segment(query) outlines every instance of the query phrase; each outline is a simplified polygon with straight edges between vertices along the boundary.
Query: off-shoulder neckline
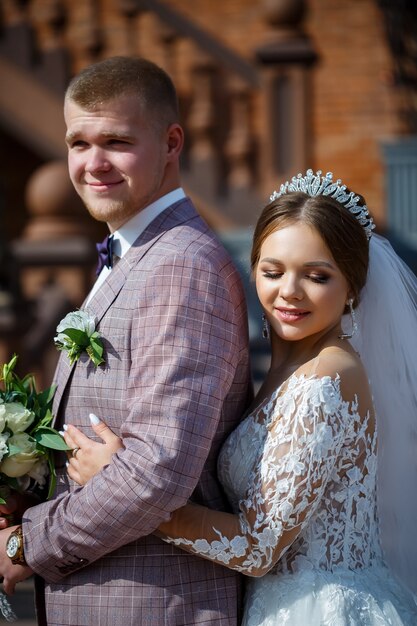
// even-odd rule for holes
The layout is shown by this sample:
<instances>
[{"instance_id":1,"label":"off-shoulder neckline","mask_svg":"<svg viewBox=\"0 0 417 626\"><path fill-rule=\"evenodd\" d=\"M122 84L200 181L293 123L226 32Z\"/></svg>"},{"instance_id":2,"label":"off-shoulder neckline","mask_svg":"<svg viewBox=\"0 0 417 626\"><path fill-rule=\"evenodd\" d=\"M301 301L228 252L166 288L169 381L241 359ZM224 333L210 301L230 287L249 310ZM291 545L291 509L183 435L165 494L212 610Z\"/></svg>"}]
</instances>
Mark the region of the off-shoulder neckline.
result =
<instances>
[{"instance_id":1,"label":"off-shoulder neckline","mask_svg":"<svg viewBox=\"0 0 417 626\"><path fill-rule=\"evenodd\" d=\"M260 412L268 406L272 402L276 401L280 394L282 395L295 385L316 382L320 382L326 380L331 383L340 395L340 381L341 381L339 373L336 373L333 377L328 374L321 376L314 374L306 375L308 374L302 373L298 374L295 372L286 379L260 403L256 405L253 409L248 412L247 417L251 416L257 418ZM284 385L286 386L284 390Z\"/></svg>"}]
</instances>

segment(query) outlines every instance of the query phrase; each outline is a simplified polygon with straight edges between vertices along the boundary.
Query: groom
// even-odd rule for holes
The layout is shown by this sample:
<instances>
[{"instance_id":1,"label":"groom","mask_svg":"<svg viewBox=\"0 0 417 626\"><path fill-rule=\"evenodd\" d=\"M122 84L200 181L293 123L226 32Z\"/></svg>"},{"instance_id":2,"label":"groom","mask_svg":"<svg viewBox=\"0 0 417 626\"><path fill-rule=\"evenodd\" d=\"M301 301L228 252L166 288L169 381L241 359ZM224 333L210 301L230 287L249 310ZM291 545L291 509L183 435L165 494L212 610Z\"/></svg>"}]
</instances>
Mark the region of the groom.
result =
<instances>
[{"instance_id":1,"label":"groom","mask_svg":"<svg viewBox=\"0 0 417 626\"><path fill-rule=\"evenodd\" d=\"M152 535L153 530L189 499L221 510L228 506L216 477L216 460L220 445L242 416L250 395L246 309L241 282L229 258L180 187L179 159L183 144L183 131L178 122L176 93L170 78L159 68L145 59L114 57L85 68L71 83L65 97L69 170L74 187L95 219L106 222L114 236L113 247L119 259L113 267L104 266L85 306L94 317L105 347L105 363L96 367L85 353L72 368L66 354L61 355L56 374L57 392L55 400L56 428L72 423L94 436L87 419L91 412L99 416L122 438L125 446L102 471L81 489L67 477L64 458L58 471L58 485L54 499L26 510L15 540L13 563L4 549L12 528L0 531L0 569L6 591L34 572L45 581L45 617L38 605L39 622L51 626L184 625L207 624L230 626L239 622L239 579L234 572L177 550Z\"/></svg>"}]
</instances>

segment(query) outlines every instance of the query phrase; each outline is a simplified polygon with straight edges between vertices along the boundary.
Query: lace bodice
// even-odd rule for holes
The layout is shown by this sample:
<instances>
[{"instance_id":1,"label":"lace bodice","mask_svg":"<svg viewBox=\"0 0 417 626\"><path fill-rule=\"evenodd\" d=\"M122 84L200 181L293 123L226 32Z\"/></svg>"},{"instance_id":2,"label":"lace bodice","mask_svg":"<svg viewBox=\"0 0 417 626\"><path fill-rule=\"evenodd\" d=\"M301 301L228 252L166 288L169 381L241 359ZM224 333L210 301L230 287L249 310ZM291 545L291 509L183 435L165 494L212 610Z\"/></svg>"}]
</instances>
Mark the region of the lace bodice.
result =
<instances>
[{"instance_id":1,"label":"lace bodice","mask_svg":"<svg viewBox=\"0 0 417 626\"><path fill-rule=\"evenodd\" d=\"M177 524L171 525L169 542L251 576L260 576L273 569L297 571L301 567L334 570L341 567L355 570L368 567L379 554L376 519L376 436L370 415L359 415L357 399L349 403L342 398L340 377L293 376L241 423L224 444L219 460L219 476L237 515L212 511L193 505L184 507L175 516Z\"/></svg>"}]
</instances>

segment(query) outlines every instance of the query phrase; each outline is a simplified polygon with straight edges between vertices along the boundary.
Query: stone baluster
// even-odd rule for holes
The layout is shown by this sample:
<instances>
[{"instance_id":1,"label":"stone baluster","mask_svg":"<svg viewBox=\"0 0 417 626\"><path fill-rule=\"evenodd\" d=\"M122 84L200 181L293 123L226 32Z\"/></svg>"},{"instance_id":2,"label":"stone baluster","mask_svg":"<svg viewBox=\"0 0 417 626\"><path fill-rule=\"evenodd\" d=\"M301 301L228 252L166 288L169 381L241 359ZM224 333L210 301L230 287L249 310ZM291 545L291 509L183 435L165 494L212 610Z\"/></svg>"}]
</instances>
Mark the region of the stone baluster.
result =
<instances>
[{"instance_id":1,"label":"stone baluster","mask_svg":"<svg viewBox=\"0 0 417 626\"><path fill-rule=\"evenodd\" d=\"M28 212L27 224L20 238L11 244L11 253L15 266L15 278L13 282L21 286L21 301L26 304L26 311L21 311L16 319L30 322L29 327L21 331L21 339L19 363L24 371L34 371L41 386L44 379L51 380L57 356L53 343L56 325L65 313L80 306L93 282L96 256L93 240L100 240L105 230L90 217L70 182L66 162L58 160L47 163L36 169L28 181L25 198ZM0 331L1 327L1 309L0 305Z\"/></svg>"},{"instance_id":2,"label":"stone baluster","mask_svg":"<svg viewBox=\"0 0 417 626\"><path fill-rule=\"evenodd\" d=\"M61 31L65 21L65 8L62 0L45 0L38 2L35 0L32 5L31 11L32 21L36 28L38 41L41 47L45 50L55 49L62 45Z\"/></svg>"},{"instance_id":3,"label":"stone baluster","mask_svg":"<svg viewBox=\"0 0 417 626\"><path fill-rule=\"evenodd\" d=\"M190 152L194 179L203 196L211 198L217 192L219 168L215 137L217 112L215 105L215 86L217 66L213 59L204 53L196 50L191 71L192 92L189 115L187 125L191 147Z\"/></svg>"},{"instance_id":4,"label":"stone baluster","mask_svg":"<svg viewBox=\"0 0 417 626\"><path fill-rule=\"evenodd\" d=\"M216 68L215 62L203 53L197 53L194 62L192 70L193 96L193 101L188 122L189 128L192 135L192 154L198 160L206 160L214 157L215 151L213 140L213 135L215 124L214 87Z\"/></svg>"},{"instance_id":5,"label":"stone baluster","mask_svg":"<svg viewBox=\"0 0 417 626\"><path fill-rule=\"evenodd\" d=\"M269 28L263 44L256 50L256 57L261 69L262 81L260 113L261 129L261 146L260 157L261 187L265 196L281 182L312 164L310 154L310 125L308 111L308 105L311 100L310 81L311 66L316 59L316 54L309 39L302 29L302 21L306 4L304 0L264 0L264 15Z\"/></svg>"},{"instance_id":6,"label":"stone baluster","mask_svg":"<svg viewBox=\"0 0 417 626\"><path fill-rule=\"evenodd\" d=\"M228 184L231 189L246 190L252 185L253 177L250 162L253 149L251 128L250 127L250 90L247 85L237 78L232 78L229 84L230 94L230 130L226 146L226 153L228 157L229 167Z\"/></svg>"},{"instance_id":7,"label":"stone baluster","mask_svg":"<svg viewBox=\"0 0 417 626\"><path fill-rule=\"evenodd\" d=\"M33 59L33 49L32 28L28 12L27 3L23 3L18 0L2 0L1 11L1 19L2 35L0 43L0 50L2 54L11 59L17 64L26 68L30 65Z\"/></svg>"},{"instance_id":8,"label":"stone baluster","mask_svg":"<svg viewBox=\"0 0 417 626\"><path fill-rule=\"evenodd\" d=\"M32 22L36 30L39 61L34 70L37 77L52 90L61 95L62 95L69 80L69 64L68 53L65 47L63 35L66 22L66 12L64 4L61 0L44 0L41 2L34 2L31 12L32 16Z\"/></svg>"},{"instance_id":9,"label":"stone baluster","mask_svg":"<svg viewBox=\"0 0 417 626\"><path fill-rule=\"evenodd\" d=\"M161 50L161 57L159 63L176 83L176 76L177 72L176 63L176 47L177 43L180 38L176 31L167 24L161 21L157 25L156 35L157 37L158 46Z\"/></svg>"},{"instance_id":10,"label":"stone baluster","mask_svg":"<svg viewBox=\"0 0 417 626\"><path fill-rule=\"evenodd\" d=\"M25 192L26 204L28 212L28 220L22 235L25 240L53 240L79 236L91 236L94 232L95 221L89 217L86 208L75 190L70 180L66 160L55 160L44 164L33 172L28 181Z\"/></svg>"},{"instance_id":11,"label":"stone baluster","mask_svg":"<svg viewBox=\"0 0 417 626\"><path fill-rule=\"evenodd\" d=\"M42 285L50 281L59 280L75 304L81 302L91 283L95 249L90 240L100 238L102 234L98 225L88 214L82 202L76 193L70 181L66 162L58 160L48 162L37 169L29 179L26 189L26 202L28 213L27 224L16 247L21 264L25 268L21 275L23 291L26 297L34 297ZM82 266L78 272L73 270L76 265Z\"/></svg>"},{"instance_id":12,"label":"stone baluster","mask_svg":"<svg viewBox=\"0 0 417 626\"><path fill-rule=\"evenodd\" d=\"M15 24L20 22L26 20L27 12L26 3L18 0L2 0L2 20L9 25Z\"/></svg>"},{"instance_id":13,"label":"stone baluster","mask_svg":"<svg viewBox=\"0 0 417 626\"><path fill-rule=\"evenodd\" d=\"M241 224L252 223L254 210L259 206L259 199L255 197L254 162L254 152L255 144L253 131L251 125L252 92L249 85L235 76L230 79L228 84L229 96L229 131L225 147L225 154L227 158L227 167L228 171L227 182L227 190L229 201L228 215Z\"/></svg>"},{"instance_id":14,"label":"stone baluster","mask_svg":"<svg viewBox=\"0 0 417 626\"><path fill-rule=\"evenodd\" d=\"M124 36L124 40L119 42L118 54L135 55L139 53L140 36L139 23L140 19L144 12L138 5L137 0L117 0L116 6L123 18L125 31Z\"/></svg>"},{"instance_id":15,"label":"stone baluster","mask_svg":"<svg viewBox=\"0 0 417 626\"><path fill-rule=\"evenodd\" d=\"M99 60L101 52L103 48L103 40L100 19L99 0L84 0L81 2L71 3L67 5L68 9L68 31L67 35L72 53L72 73L75 74L86 66Z\"/></svg>"}]
</instances>

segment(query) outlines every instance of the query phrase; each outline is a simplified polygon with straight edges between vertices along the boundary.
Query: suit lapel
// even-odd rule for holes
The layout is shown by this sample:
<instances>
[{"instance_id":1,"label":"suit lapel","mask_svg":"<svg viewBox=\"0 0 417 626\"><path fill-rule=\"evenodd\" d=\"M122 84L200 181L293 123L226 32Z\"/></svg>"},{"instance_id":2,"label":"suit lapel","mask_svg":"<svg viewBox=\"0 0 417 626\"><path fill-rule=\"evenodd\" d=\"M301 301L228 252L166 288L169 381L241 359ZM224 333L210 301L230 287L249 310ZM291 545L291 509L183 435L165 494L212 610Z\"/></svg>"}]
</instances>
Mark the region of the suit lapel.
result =
<instances>
[{"instance_id":1,"label":"suit lapel","mask_svg":"<svg viewBox=\"0 0 417 626\"><path fill-rule=\"evenodd\" d=\"M186 198L172 205L155 218L133 244L124 257L119 260L107 278L87 305L82 304L81 309L86 310L95 317L97 326L122 289L130 272L165 233L174 227L196 218L197 214L190 200ZM62 355L59 361L56 378L57 389L54 400L54 416L58 414L59 406L66 386L75 367L75 363L70 367L67 355Z\"/></svg>"},{"instance_id":2,"label":"suit lapel","mask_svg":"<svg viewBox=\"0 0 417 626\"><path fill-rule=\"evenodd\" d=\"M123 258L119 260L103 284L86 307L82 307L94 315L98 324L118 295L123 287L130 272L167 231L196 217L195 209L189 200L185 198L169 207L157 216L139 236Z\"/></svg>"},{"instance_id":3,"label":"suit lapel","mask_svg":"<svg viewBox=\"0 0 417 626\"><path fill-rule=\"evenodd\" d=\"M61 354L59 359L57 368L54 380L54 384L57 386L53 402L53 413L54 417L52 425L54 426L57 418L60 404L65 388L70 377L75 364L71 366L67 355Z\"/></svg>"}]
</instances>

